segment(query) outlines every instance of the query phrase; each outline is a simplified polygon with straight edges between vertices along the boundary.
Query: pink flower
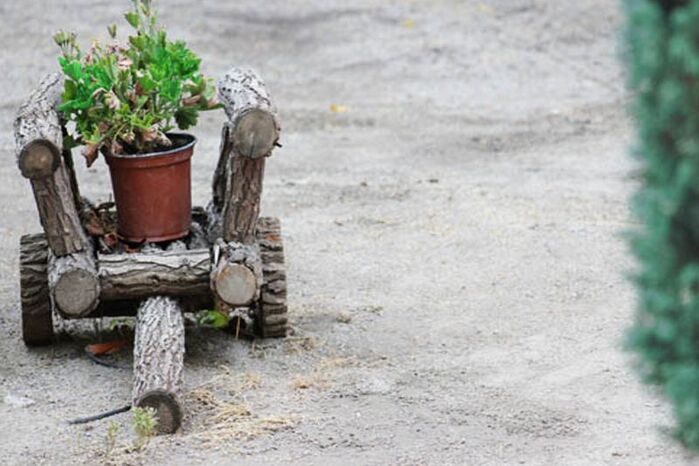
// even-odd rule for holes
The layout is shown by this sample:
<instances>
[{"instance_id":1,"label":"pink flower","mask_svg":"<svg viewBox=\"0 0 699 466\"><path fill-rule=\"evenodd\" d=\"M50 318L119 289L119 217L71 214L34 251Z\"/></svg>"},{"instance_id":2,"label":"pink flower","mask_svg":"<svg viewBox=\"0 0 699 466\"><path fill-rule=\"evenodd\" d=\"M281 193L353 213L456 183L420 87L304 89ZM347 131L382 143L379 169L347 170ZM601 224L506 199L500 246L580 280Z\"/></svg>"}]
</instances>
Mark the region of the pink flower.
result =
<instances>
[{"instance_id":1,"label":"pink flower","mask_svg":"<svg viewBox=\"0 0 699 466\"><path fill-rule=\"evenodd\" d=\"M130 68L133 64L133 62L130 58L123 56L118 59L117 64L117 68L121 70L126 70Z\"/></svg>"}]
</instances>

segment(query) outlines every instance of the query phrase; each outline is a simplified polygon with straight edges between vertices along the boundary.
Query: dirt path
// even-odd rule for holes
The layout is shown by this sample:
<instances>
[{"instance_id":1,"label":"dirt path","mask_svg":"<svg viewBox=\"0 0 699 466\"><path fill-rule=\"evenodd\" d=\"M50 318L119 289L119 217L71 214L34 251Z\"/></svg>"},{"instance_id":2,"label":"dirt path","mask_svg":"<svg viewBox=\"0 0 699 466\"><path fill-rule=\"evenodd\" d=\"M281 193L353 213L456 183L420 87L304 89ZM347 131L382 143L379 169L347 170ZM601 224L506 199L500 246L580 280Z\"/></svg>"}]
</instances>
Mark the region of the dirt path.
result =
<instances>
[{"instance_id":1,"label":"dirt path","mask_svg":"<svg viewBox=\"0 0 699 466\"><path fill-rule=\"evenodd\" d=\"M0 5L0 90L7 100L0 104L0 148L7 162L0 169L0 401L8 394L31 398L36 404L23 408L0 403L0 457L4 464L481 464L560 464L677 465L690 460L658 430L669 422L666 406L638 385L619 346L633 308L633 291L623 277L633 266L620 233L630 226L627 200L634 187L631 162L626 155L631 136L617 54L619 14L610 1L553 2L544 0L448 1L323 0L158 2L173 36L183 37L202 55L208 73L219 76L231 65L252 64L266 77L282 111L284 147L270 160L263 213L282 217L287 243L294 336L285 341L237 342L217 332L194 330L188 333L187 385L190 392L190 415L181 434L155 439L143 452L126 452L132 438L129 415L115 418L120 427L114 451L105 455L108 422L69 428L63 420L121 406L130 397L129 355L123 355L124 370L97 366L82 356L81 345L98 337L89 325L53 348L28 352L19 340L18 236L38 229L31 191L14 166L10 126L14 110L42 74L53 68L56 52L49 37L58 27L77 31L84 42L117 20L128 2L4 0ZM207 199L222 115L206 115L196 132L201 141L195 159L194 198L200 203ZM85 192L98 199L109 196L106 166L80 173ZM345 113L331 113L331 103L347 107Z\"/></svg>"}]
</instances>

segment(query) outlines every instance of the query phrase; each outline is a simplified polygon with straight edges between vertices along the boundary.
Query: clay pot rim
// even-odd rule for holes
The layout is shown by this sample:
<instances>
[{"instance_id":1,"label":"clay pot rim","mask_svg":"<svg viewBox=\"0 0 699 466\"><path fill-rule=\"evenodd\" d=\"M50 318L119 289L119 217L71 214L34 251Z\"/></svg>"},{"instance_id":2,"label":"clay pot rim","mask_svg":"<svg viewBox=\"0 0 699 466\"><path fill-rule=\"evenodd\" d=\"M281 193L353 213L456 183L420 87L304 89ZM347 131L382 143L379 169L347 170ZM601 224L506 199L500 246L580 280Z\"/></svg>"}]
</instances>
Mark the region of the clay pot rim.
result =
<instances>
[{"instance_id":1,"label":"clay pot rim","mask_svg":"<svg viewBox=\"0 0 699 466\"><path fill-rule=\"evenodd\" d=\"M186 144L165 150L145 153L129 154L115 154L107 153L104 155L108 158L127 159L142 159L154 157L171 155L194 147L197 142L197 138L191 134L180 132L169 132L165 134L169 137L172 136L182 138L188 140Z\"/></svg>"}]
</instances>

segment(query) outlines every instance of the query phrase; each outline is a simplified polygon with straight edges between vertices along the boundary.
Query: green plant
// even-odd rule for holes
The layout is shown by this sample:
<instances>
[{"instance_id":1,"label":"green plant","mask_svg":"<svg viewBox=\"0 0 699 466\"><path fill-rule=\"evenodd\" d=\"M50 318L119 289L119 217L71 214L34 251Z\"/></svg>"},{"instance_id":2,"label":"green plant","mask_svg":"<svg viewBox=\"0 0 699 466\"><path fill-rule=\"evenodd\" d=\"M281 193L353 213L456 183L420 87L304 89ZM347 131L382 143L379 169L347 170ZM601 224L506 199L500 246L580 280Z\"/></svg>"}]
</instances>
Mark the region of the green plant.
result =
<instances>
[{"instance_id":1,"label":"green plant","mask_svg":"<svg viewBox=\"0 0 699 466\"><path fill-rule=\"evenodd\" d=\"M74 34L61 31L53 37L63 53L58 61L65 76L65 87L59 109L67 120L75 122L75 132L66 138L66 147L84 144L83 153L89 166L96 159L99 149L115 154L131 154L148 152L168 147L172 144L165 133L177 127L184 130L196 124L199 111L218 108L213 83L199 72L200 60L182 41L169 41L164 29L158 27L151 0L133 0L133 11L126 12L125 19L136 31L128 39L128 48L116 43L117 25L108 26L111 42L107 46L94 41L86 54L81 51Z\"/></svg>"},{"instance_id":2,"label":"green plant","mask_svg":"<svg viewBox=\"0 0 699 466\"><path fill-rule=\"evenodd\" d=\"M228 313L216 310L204 310L199 312L196 316L198 325L204 327L214 328L218 329L222 329L228 327L231 321L230 317Z\"/></svg>"},{"instance_id":3,"label":"green plant","mask_svg":"<svg viewBox=\"0 0 699 466\"><path fill-rule=\"evenodd\" d=\"M142 408L138 407L132 408L133 420L133 426L136 437L134 444L134 449L138 451L142 450L146 446L150 439L155 433L155 429L157 424L156 411L151 407Z\"/></svg>"},{"instance_id":4,"label":"green plant","mask_svg":"<svg viewBox=\"0 0 699 466\"><path fill-rule=\"evenodd\" d=\"M639 263L639 270L635 278L638 291L638 308L634 324L629 333L629 346L637 353L640 370L645 382L658 386L672 402L676 421L675 435L687 447L699 452L699 0L625 0L627 57L631 87L635 100L633 111L638 130L637 154L641 164L642 182L634 206L642 227L633 235L632 246Z\"/></svg>"},{"instance_id":5,"label":"green plant","mask_svg":"<svg viewBox=\"0 0 699 466\"><path fill-rule=\"evenodd\" d=\"M106 455L110 455L113 451L116 445L116 441L118 433L120 428L119 424L113 421L108 424L107 433L105 441L106 445Z\"/></svg>"}]
</instances>

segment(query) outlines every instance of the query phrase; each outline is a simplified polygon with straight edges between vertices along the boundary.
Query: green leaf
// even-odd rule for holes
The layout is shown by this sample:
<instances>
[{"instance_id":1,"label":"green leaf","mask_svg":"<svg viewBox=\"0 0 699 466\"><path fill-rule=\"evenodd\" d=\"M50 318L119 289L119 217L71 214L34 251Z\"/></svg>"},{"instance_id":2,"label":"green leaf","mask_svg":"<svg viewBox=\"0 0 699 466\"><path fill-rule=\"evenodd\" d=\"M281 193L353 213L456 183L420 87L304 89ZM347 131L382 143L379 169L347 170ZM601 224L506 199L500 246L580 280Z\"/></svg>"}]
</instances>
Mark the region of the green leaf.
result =
<instances>
[{"instance_id":1,"label":"green leaf","mask_svg":"<svg viewBox=\"0 0 699 466\"><path fill-rule=\"evenodd\" d=\"M220 329L225 328L229 325L230 321L228 314L221 311L215 310L208 310L202 311L197 315L197 321L200 326Z\"/></svg>"},{"instance_id":2,"label":"green leaf","mask_svg":"<svg viewBox=\"0 0 699 466\"><path fill-rule=\"evenodd\" d=\"M139 17L137 13L133 12L127 12L124 16L126 20L132 27L137 28L138 28L139 24Z\"/></svg>"},{"instance_id":3,"label":"green leaf","mask_svg":"<svg viewBox=\"0 0 699 466\"><path fill-rule=\"evenodd\" d=\"M181 107L175 114L175 120L180 130L185 130L196 125L198 120L198 110L193 107Z\"/></svg>"},{"instance_id":4,"label":"green leaf","mask_svg":"<svg viewBox=\"0 0 699 466\"><path fill-rule=\"evenodd\" d=\"M75 81L79 81L83 77L82 66L80 62L76 60L70 61L65 61L62 65L63 72L69 77Z\"/></svg>"}]
</instances>

